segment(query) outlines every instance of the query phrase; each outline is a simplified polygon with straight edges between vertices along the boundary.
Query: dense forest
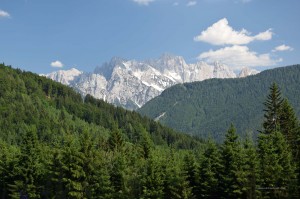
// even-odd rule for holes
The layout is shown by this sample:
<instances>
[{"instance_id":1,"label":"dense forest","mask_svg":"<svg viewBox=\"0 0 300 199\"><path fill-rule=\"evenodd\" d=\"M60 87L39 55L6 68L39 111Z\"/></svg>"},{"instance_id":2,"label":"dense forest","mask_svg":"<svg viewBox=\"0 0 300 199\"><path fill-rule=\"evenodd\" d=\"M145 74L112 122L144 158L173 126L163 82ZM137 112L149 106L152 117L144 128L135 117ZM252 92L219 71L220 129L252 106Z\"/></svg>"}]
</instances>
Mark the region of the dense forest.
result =
<instances>
[{"instance_id":1,"label":"dense forest","mask_svg":"<svg viewBox=\"0 0 300 199\"><path fill-rule=\"evenodd\" d=\"M209 135L219 142L222 142L225 138L224 133L230 124L234 123L240 136L245 138L247 132L252 132L256 134L257 130L262 130L261 122L263 119L263 103L267 95L270 86L274 81L280 86L283 96L287 97L294 108L297 116L300 117L300 65L293 65L264 71L256 75L244 78L224 79L211 79L199 82L195 82L176 85L166 90L159 96L146 103L138 112L149 117L154 119L160 116L159 121L163 124L184 133L206 137Z\"/></svg>"},{"instance_id":2,"label":"dense forest","mask_svg":"<svg viewBox=\"0 0 300 199\"><path fill-rule=\"evenodd\" d=\"M0 198L119 198L184 198L188 199L199 198L300 198L299 159L300 131L299 122L293 109L288 100L282 97L280 90L276 84L269 85L269 95L264 99L264 108L255 111L264 113L264 117L260 122L263 127L256 141L250 133L245 139L240 138L233 124L227 126L224 142L219 144L210 138L204 140L179 133L139 114L113 106L89 96L83 98L70 88L40 76L1 64L0 69Z\"/></svg>"}]
</instances>

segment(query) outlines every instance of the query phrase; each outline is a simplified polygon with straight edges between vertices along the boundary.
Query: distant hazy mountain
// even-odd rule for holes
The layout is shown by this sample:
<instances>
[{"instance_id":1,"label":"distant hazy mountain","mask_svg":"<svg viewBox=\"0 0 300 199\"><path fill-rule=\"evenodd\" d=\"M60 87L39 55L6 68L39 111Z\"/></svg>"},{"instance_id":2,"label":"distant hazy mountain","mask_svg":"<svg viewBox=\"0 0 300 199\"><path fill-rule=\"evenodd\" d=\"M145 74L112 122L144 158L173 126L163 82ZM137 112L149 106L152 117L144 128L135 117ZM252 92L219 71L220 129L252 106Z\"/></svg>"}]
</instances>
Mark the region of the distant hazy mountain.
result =
<instances>
[{"instance_id":1,"label":"distant hazy mountain","mask_svg":"<svg viewBox=\"0 0 300 199\"><path fill-rule=\"evenodd\" d=\"M51 73L46 76L56 81L63 83L72 87L83 95L90 94L97 98L106 100L108 102L130 109L137 109L153 98L157 96L167 88L176 84L181 83L199 81L212 78L230 78L243 77L258 73L258 71L245 68L241 71L240 75L236 75L230 68L218 62L212 64L208 64L204 62L198 62L194 64L187 64L182 56L175 56L168 54L164 54L158 59L145 61L127 60L115 57L109 63L105 63L100 67L95 68L94 73L83 73L75 69L64 71L59 71Z\"/></svg>"},{"instance_id":2,"label":"distant hazy mountain","mask_svg":"<svg viewBox=\"0 0 300 199\"><path fill-rule=\"evenodd\" d=\"M232 122L237 127L238 133L244 135L249 131L255 132L260 129L263 118L263 103L266 99L271 84L275 81L282 90L282 95L288 99L295 109L299 117L300 115L300 65L285 67L264 71L256 75L244 78L228 79L212 79L199 82L179 84L167 89L159 96L146 103L138 112L151 118L155 119L168 126L185 133L207 137L209 134L218 140L222 140L224 134ZM241 72L241 76L244 76L244 72Z\"/></svg>"}]
</instances>

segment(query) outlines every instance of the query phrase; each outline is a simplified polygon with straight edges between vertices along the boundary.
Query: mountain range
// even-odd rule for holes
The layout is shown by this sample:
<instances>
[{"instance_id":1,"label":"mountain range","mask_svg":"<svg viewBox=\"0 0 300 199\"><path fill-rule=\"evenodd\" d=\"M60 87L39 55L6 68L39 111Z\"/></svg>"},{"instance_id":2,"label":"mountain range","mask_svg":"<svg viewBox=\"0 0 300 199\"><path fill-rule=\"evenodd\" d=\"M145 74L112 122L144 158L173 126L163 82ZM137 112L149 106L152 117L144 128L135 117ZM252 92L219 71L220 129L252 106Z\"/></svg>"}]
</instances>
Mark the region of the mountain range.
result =
<instances>
[{"instance_id":1,"label":"mountain range","mask_svg":"<svg viewBox=\"0 0 300 199\"><path fill-rule=\"evenodd\" d=\"M228 79L212 79L199 82L178 84L166 90L159 96L151 100L138 110L139 113L143 114L179 131L195 135L206 138L209 135L217 140L221 141L224 137L224 133L228 127L232 123L236 126L238 133L244 136L249 132L256 134L258 130L262 130L262 125L264 110L264 103L267 97L271 84L275 82L281 90L282 96L288 99L295 110L298 117L300 116L300 77L300 65L282 67L263 71L258 74L244 78Z\"/></svg>"},{"instance_id":2,"label":"mountain range","mask_svg":"<svg viewBox=\"0 0 300 199\"><path fill-rule=\"evenodd\" d=\"M253 69L245 68L237 74L227 66L218 62L211 64L203 62L199 62L192 64L187 64L183 57L169 54L163 54L159 59L155 59L143 61L129 60L116 57L112 58L109 63L105 63L100 67L96 67L93 72L83 72L73 68L69 70L60 70L44 75L42 75L56 81L72 87L83 96L89 94L97 98L122 107L133 110L140 108L147 102L160 94L166 89L174 85L181 83L191 82L214 78L230 78L245 77L249 75L253 75L259 73L259 71Z\"/></svg>"}]
</instances>

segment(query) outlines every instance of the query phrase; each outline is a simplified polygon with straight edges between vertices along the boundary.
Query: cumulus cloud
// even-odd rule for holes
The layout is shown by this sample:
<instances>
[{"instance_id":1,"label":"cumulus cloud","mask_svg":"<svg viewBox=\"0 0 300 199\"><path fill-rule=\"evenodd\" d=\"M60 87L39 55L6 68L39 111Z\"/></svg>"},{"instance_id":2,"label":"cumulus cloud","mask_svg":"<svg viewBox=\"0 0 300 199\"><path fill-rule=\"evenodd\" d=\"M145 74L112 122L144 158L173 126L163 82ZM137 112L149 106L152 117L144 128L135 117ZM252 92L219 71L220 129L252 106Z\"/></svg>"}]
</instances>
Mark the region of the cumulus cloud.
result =
<instances>
[{"instance_id":1,"label":"cumulus cloud","mask_svg":"<svg viewBox=\"0 0 300 199\"><path fill-rule=\"evenodd\" d=\"M197 1L190 1L185 5L188 7L195 6L197 3Z\"/></svg>"},{"instance_id":2,"label":"cumulus cloud","mask_svg":"<svg viewBox=\"0 0 300 199\"><path fill-rule=\"evenodd\" d=\"M147 5L145 6L149 5L149 3L156 1L154 0L133 0L133 2L138 3L140 5Z\"/></svg>"},{"instance_id":3,"label":"cumulus cloud","mask_svg":"<svg viewBox=\"0 0 300 199\"><path fill-rule=\"evenodd\" d=\"M1 17L5 18L9 18L10 16L11 15L7 12L2 10L0 10L0 18L3 18Z\"/></svg>"},{"instance_id":4,"label":"cumulus cloud","mask_svg":"<svg viewBox=\"0 0 300 199\"><path fill-rule=\"evenodd\" d=\"M249 67L266 66L270 66L274 65L279 62L283 60L281 59L275 60L270 57L270 54L259 54L255 52L249 50L248 46L244 46L234 45L235 46L226 47L216 50L215 51L211 50L207 52L201 53L198 57L199 60L203 60L209 62L221 61L225 64L232 66L235 70L241 69L246 66Z\"/></svg>"},{"instance_id":5,"label":"cumulus cloud","mask_svg":"<svg viewBox=\"0 0 300 199\"><path fill-rule=\"evenodd\" d=\"M295 50L291 47L284 44L276 47L272 50L273 52L282 51L291 51Z\"/></svg>"},{"instance_id":6,"label":"cumulus cloud","mask_svg":"<svg viewBox=\"0 0 300 199\"><path fill-rule=\"evenodd\" d=\"M62 62L57 60L58 61L51 62L51 64L50 64L52 67L56 67L60 68L64 66Z\"/></svg>"},{"instance_id":7,"label":"cumulus cloud","mask_svg":"<svg viewBox=\"0 0 300 199\"><path fill-rule=\"evenodd\" d=\"M195 37L194 40L196 41L200 41L209 43L213 45L244 45L256 40L268 40L272 39L272 37L273 33L272 33L271 29L253 36L251 36L251 33L244 29L243 29L239 31L234 30L229 24L227 19L223 18L209 27L205 30L201 32L201 34Z\"/></svg>"}]
</instances>

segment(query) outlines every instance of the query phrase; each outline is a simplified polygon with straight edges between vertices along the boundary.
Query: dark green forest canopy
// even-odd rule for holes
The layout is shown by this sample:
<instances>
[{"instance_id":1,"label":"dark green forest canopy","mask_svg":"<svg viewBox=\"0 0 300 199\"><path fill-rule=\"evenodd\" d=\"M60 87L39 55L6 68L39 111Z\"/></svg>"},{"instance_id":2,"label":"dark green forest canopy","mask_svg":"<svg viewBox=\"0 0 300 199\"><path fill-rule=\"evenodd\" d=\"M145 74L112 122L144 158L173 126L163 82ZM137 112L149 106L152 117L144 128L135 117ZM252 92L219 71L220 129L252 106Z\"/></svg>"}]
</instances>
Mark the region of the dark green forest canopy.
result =
<instances>
[{"instance_id":1,"label":"dark green forest canopy","mask_svg":"<svg viewBox=\"0 0 300 199\"><path fill-rule=\"evenodd\" d=\"M244 137L246 133L250 131L255 133L262 129L261 122L263 118L263 103L267 96L270 85L275 82L279 85L283 97L288 98L297 115L300 116L300 65L293 65L264 71L256 75L244 78L226 79L212 79L198 82L179 84L167 89L159 96L146 103L138 112L151 118L156 118L164 113L164 115L158 120L163 124L182 132L203 137L210 135L217 140L223 140L225 131L231 123L235 124L238 133Z\"/></svg>"}]
</instances>

